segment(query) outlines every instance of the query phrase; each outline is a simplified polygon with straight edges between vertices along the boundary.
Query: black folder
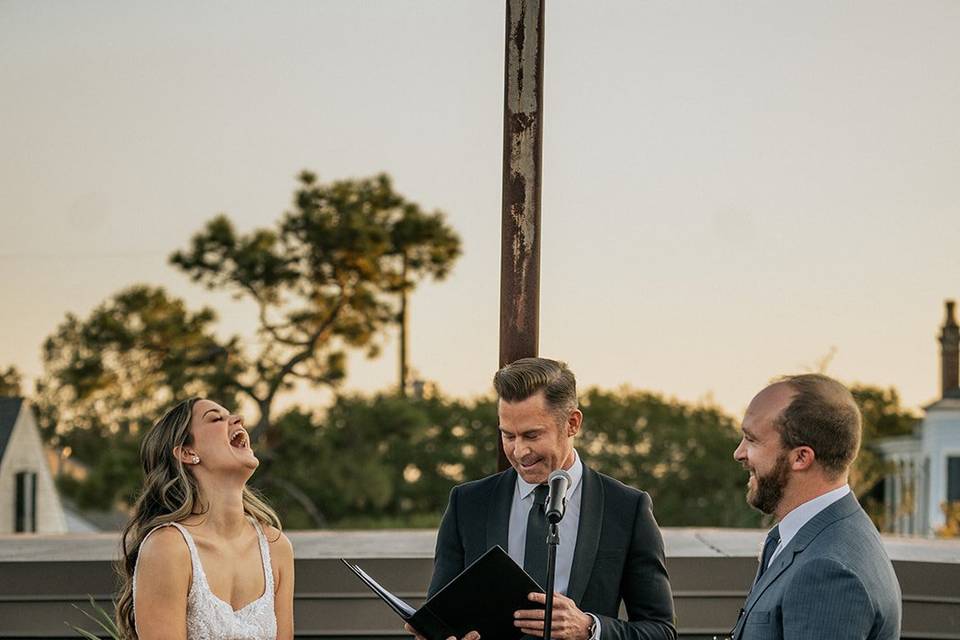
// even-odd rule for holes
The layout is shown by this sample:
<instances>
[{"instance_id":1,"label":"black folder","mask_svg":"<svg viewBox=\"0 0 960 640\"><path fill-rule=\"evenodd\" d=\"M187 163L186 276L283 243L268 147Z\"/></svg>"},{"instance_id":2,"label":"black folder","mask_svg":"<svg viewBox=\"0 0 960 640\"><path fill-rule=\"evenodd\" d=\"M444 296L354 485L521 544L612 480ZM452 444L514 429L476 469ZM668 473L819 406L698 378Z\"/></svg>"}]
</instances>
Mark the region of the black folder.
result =
<instances>
[{"instance_id":1,"label":"black folder","mask_svg":"<svg viewBox=\"0 0 960 640\"><path fill-rule=\"evenodd\" d=\"M444 640L451 636L461 638L472 629L478 631L482 640L518 640L525 635L514 625L514 611L520 609L534 609L543 607L527 599L530 592L543 593L543 589L498 545L489 550L430 598L417 610L384 588L358 566L340 558L346 566L406 622L429 640Z\"/></svg>"}]
</instances>

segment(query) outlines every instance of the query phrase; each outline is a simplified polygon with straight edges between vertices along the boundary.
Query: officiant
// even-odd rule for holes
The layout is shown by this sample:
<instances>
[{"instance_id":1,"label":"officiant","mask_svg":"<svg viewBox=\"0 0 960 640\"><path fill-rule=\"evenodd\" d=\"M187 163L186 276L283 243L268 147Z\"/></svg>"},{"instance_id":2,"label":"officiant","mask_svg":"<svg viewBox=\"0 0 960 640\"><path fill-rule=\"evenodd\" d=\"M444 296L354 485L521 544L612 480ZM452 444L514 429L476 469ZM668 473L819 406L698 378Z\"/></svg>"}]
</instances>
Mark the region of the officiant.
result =
<instances>
[{"instance_id":1,"label":"officiant","mask_svg":"<svg viewBox=\"0 0 960 640\"><path fill-rule=\"evenodd\" d=\"M498 398L498 416L503 448L511 467L503 472L453 488L438 534L434 570L428 593L433 595L488 549L499 545L541 585L546 584L547 560L545 503L548 477L554 470L564 469L571 478L565 514L559 526L560 543L557 555L551 637L567 640L676 639L672 595L664 560L663 543L648 494L586 467L573 445L584 419L578 406L575 376L565 363L543 358L524 358L497 370L493 382ZM543 637L545 594L531 594L531 608L515 612L515 625L528 635ZM628 619L618 619L621 601Z\"/></svg>"}]
</instances>

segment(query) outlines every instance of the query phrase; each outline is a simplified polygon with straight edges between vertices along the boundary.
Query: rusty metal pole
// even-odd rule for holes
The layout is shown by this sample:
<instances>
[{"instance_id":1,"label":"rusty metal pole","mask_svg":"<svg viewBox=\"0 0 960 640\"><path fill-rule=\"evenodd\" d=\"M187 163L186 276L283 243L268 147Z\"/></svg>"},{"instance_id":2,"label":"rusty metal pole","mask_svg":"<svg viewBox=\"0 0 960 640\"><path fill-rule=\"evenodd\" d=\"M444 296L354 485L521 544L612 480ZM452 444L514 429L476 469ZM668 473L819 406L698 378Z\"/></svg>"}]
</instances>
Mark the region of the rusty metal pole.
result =
<instances>
[{"instance_id":1,"label":"rusty metal pole","mask_svg":"<svg viewBox=\"0 0 960 640\"><path fill-rule=\"evenodd\" d=\"M545 0L506 0L506 25L502 210L501 278L500 287L500 346L499 361L501 367L520 358L538 355L539 307L542 129L543 91L544 12ZM498 436L498 467L503 471L508 465Z\"/></svg>"}]
</instances>

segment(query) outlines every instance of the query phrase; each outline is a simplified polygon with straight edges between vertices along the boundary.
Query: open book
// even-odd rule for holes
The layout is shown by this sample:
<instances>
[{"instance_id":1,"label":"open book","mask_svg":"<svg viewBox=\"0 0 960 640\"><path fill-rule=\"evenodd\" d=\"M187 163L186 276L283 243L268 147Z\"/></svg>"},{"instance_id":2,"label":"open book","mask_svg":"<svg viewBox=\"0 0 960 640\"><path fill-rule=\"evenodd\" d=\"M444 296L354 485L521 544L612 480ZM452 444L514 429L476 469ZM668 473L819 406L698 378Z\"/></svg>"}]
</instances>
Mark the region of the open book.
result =
<instances>
[{"instance_id":1,"label":"open book","mask_svg":"<svg viewBox=\"0 0 960 640\"><path fill-rule=\"evenodd\" d=\"M429 640L444 640L452 635L459 639L472 630L479 632L482 639L497 640L518 640L524 636L514 624L513 612L518 609L533 609L541 606L528 600L528 593L544 591L500 546L494 546L425 602L420 609L415 609L383 587L360 567L341 558L346 566L406 622Z\"/></svg>"}]
</instances>

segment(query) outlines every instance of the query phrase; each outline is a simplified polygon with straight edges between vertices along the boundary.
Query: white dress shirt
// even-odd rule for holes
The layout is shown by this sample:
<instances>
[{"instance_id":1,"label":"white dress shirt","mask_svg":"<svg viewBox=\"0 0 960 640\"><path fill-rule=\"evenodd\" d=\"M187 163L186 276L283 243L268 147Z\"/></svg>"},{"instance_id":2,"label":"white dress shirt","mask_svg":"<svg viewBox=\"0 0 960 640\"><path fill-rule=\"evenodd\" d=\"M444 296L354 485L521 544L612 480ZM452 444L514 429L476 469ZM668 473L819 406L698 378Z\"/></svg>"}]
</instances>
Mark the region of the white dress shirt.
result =
<instances>
[{"instance_id":1,"label":"white dress shirt","mask_svg":"<svg viewBox=\"0 0 960 640\"><path fill-rule=\"evenodd\" d=\"M780 537L780 541L773 553L767 565L768 568L773 561L790 542L804 525L829 506L847 495L851 490L847 484L830 491L804 503L790 511L778 524Z\"/></svg>"}]
</instances>

